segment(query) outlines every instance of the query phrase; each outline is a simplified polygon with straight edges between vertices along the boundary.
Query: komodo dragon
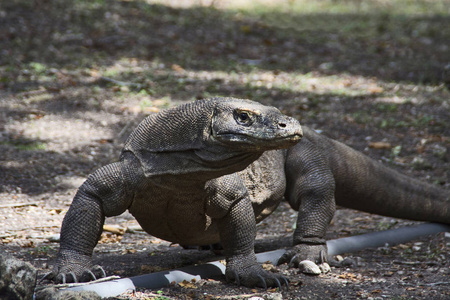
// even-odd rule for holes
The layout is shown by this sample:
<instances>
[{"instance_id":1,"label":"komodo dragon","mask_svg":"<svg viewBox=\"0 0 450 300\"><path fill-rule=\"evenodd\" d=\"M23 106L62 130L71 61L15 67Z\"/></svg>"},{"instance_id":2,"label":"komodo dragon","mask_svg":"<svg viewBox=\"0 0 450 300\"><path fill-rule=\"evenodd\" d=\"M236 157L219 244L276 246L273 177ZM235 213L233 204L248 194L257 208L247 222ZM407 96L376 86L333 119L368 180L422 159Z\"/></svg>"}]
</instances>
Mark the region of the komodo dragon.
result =
<instances>
[{"instance_id":1,"label":"komodo dragon","mask_svg":"<svg viewBox=\"0 0 450 300\"><path fill-rule=\"evenodd\" d=\"M149 116L141 122L126 142L119 161L101 168L88 177L78 191L62 223L60 248L55 268L50 277L59 282L88 281L105 275L102 268L91 264L91 255L101 233L105 217L119 215L128 209L145 231L157 237L176 243L191 245L205 245L221 242L226 256L226 279L247 286L279 286L288 282L284 277L264 270L257 264L254 251L256 224L274 211L284 197L294 209L299 211L293 246L280 260L295 266L315 262L324 273L330 269L326 261L327 250L324 236L335 211L335 204L374 213L401 218L450 223L450 204L448 191L407 177L389 169L343 144L320 135L306 127L302 129L298 121L284 115L278 109L247 100L228 98L216 98L192 102Z\"/></svg>"}]
</instances>

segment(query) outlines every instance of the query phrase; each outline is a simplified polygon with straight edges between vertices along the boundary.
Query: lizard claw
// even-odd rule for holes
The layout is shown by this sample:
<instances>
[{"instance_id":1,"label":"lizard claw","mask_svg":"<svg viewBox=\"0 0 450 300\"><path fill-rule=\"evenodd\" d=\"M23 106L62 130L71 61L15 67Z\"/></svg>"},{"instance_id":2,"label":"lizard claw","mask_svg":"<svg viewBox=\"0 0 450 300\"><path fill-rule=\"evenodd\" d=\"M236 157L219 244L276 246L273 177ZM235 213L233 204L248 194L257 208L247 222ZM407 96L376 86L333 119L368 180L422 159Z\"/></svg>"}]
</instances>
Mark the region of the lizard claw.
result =
<instances>
[{"instance_id":1,"label":"lizard claw","mask_svg":"<svg viewBox=\"0 0 450 300\"><path fill-rule=\"evenodd\" d=\"M50 272L45 273L41 279L39 280L39 284L43 282L45 280L53 280L54 278L54 274L51 270Z\"/></svg>"},{"instance_id":2,"label":"lizard claw","mask_svg":"<svg viewBox=\"0 0 450 300\"><path fill-rule=\"evenodd\" d=\"M319 263L322 263L327 262L326 253L324 250L321 250L319 256L320 254Z\"/></svg>"},{"instance_id":3,"label":"lizard claw","mask_svg":"<svg viewBox=\"0 0 450 300\"><path fill-rule=\"evenodd\" d=\"M81 281L88 281L93 280L93 281L97 280L97 278L94 273L90 270L85 270L82 275L81 277Z\"/></svg>"},{"instance_id":4,"label":"lizard claw","mask_svg":"<svg viewBox=\"0 0 450 300\"><path fill-rule=\"evenodd\" d=\"M289 282L287 278L283 276L281 276L281 278L283 281L287 289L289 288Z\"/></svg>"},{"instance_id":5,"label":"lizard claw","mask_svg":"<svg viewBox=\"0 0 450 300\"><path fill-rule=\"evenodd\" d=\"M66 274L63 273L56 277L58 283L65 284L66 284ZM59 277L59 281L58 279Z\"/></svg>"},{"instance_id":6,"label":"lizard claw","mask_svg":"<svg viewBox=\"0 0 450 300\"><path fill-rule=\"evenodd\" d=\"M281 291L281 287L282 289L281 283L278 278L275 278L276 284L277 282L277 286Z\"/></svg>"},{"instance_id":7,"label":"lizard claw","mask_svg":"<svg viewBox=\"0 0 450 300\"><path fill-rule=\"evenodd\" d=\"M237 271L235 270L234 270L231 272L234 278L234 282L235 281L237 286L238 286L242 285L240 284L239 275Z\"/></svg>"},{"instance_id":8,"label":"lizard claw","mask_svg":"<svg viewBox=\"0 0 450 300\"><path fill-rule=\"evenodd\" d=\"M73 280L73 283L78 283L78 281L77 277L74 272L69 272L68 274L72 276Z\"/></svg>"},{"instance_id":9,"label":"lizard claw","mask_svg":"<svg viewBox=\"0 0 450 300\"><path fill-rule=\"evenodd\" d=\"M97 275L93 275L97 278L95 279L104 278L107 276L106 273L103 268L99 265L96 265L91 268L92 273L96 274Z\"/></svg>"},{"instance_id":10,"label":"lizard claw","mask_svg":"<svg viewBox=\"0 0 450 300\"><path fill-rule=\"evenodd\" d=\"M261 280L263 286L262 287L267 290L267 285L265 279L260 275L256 276Z\"/></svg>"}]
</instances>

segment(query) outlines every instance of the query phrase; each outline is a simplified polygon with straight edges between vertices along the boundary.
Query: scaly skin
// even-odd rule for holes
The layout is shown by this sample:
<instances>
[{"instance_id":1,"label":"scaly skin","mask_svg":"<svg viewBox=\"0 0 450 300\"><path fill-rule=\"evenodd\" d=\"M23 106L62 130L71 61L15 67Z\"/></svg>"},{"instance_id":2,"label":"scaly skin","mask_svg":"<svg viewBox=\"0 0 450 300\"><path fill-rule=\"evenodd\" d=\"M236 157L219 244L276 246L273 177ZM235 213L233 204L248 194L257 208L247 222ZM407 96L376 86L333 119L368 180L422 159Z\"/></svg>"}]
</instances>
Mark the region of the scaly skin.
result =
<instances>
[{"instance_id":1,"label":"scaly skin","mask_svg":"<svg viewBox=\"0 0 450 300\"><path fill-rule=\"evenodd\" d=\"M450 223L450 203L448 191L417 181L385 167L349 147L320 135L305 127L303 134L299 122L280 113L277 109L246 100L227 98L216 98L187 104L147 117L135 130L126 143L119 162L108 165L94 172L80 188L64 220L61 232L61 244L56 267L52 275L56 282L88 280L102 275L97 266L92 266L91 255L100 235L105 217L118 215L128 209L148 233L175 243L191 245L205 245L219 242L223 244L227 261L226 279L247 286L278 286L286 281L283 277L263 270L256 262L253 246L255 237L256 223L270 215L284 197L298 211L297 228L294 234L294 246L280 259L280 263L288 262L295 267L302 267L306 260L317 263L324 273L330 270L326 262L327 252L324 236L334 213L336 204L369 212L408 219Z\"/></svg>"}]
</instances>

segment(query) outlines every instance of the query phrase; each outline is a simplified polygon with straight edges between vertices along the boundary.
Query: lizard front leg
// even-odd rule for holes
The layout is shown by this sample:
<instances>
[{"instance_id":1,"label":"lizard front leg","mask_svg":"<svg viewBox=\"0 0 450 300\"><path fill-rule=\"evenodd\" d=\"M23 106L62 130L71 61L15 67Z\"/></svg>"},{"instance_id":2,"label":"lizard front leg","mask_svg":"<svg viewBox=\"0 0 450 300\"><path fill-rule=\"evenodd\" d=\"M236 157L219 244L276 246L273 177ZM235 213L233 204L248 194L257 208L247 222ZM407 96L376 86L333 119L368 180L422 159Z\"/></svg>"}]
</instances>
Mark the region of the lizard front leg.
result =
<instances>
[{"instance_id":1,"label":"lizard front leg","mask_svg":"<svg viewBox=\"0 0 450 300\"><path fill-rule=\"evenodd\" d=\"M124 174L125 169L122 162L106 165L88 177L88 178L79 189L63 221L61 233L60 249L57 258L57 262L53 271L47 278L53 279L56 283L62 283L94 280L101 277L105 277L105 273L100 266L94 266L91 261L92 252L98 241L102 232L103 224L106 216L110 216L117 215L125 211L129 205L131 198L127 194L127 187Z\"/></svg>"},{"instance_id":2,"label":"lizard front leg","mask_svg":"<svg viewBox=\"0 0 450 300\"><path fill-rule=\"evenodd\" d=\"M286 252L279 260L279 264L284 263L288 263L294 267L299 267L304 273L317 274L329 272L330 268L327 262L327 250L325 237L326 231L333 216L335 211L335 200L334 196L335 188L335 183L333 175L325 160L314 144L305 138L301 143L288 151L286 162L286 171L287 181L286 198L293 209L298 210L298 215L293 238L294 247Z\"/></svg>"},{"instance_id":3,"label":"lizard front leg","mask_svg":"<svg viewBox=\"0 0 450 300\"><path fill-rule=\"evenodd\" d=\"M253 287L257 286L265 288L272 286L276 286L281 287L282 284L287 284L287 280L281 276L264 270L261 265L257 263L256 256L254 250L254 242L256 235L256 223L253 208L246 188L237 174L231 174L209 181L206 187L209 197L207 213L217 224L219 231L221 242L223 246L226 258L226 277L227 281L234 281L239 285L243 285L249 287Z\"/></svg>"}]
</instances>

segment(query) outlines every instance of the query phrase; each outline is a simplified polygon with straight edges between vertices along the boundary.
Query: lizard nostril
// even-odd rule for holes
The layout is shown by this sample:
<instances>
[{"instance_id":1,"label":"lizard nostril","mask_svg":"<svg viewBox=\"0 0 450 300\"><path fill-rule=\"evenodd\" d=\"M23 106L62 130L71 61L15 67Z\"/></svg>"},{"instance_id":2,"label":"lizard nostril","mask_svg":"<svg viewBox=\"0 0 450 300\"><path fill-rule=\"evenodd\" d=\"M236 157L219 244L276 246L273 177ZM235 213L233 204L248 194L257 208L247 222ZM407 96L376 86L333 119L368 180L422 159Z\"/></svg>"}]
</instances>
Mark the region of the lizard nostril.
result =
<instances>
[{"instance_id":1,"label":"lizard nostril","mask_svg":"<svg viewBox=\"0 0 450 300\"><path fill-rule=\"evenodd\" d=\"M285 128L286 126L286 124L284 123L280 123L277 125L281 128Z\"/></svg>"}]
</instances>

